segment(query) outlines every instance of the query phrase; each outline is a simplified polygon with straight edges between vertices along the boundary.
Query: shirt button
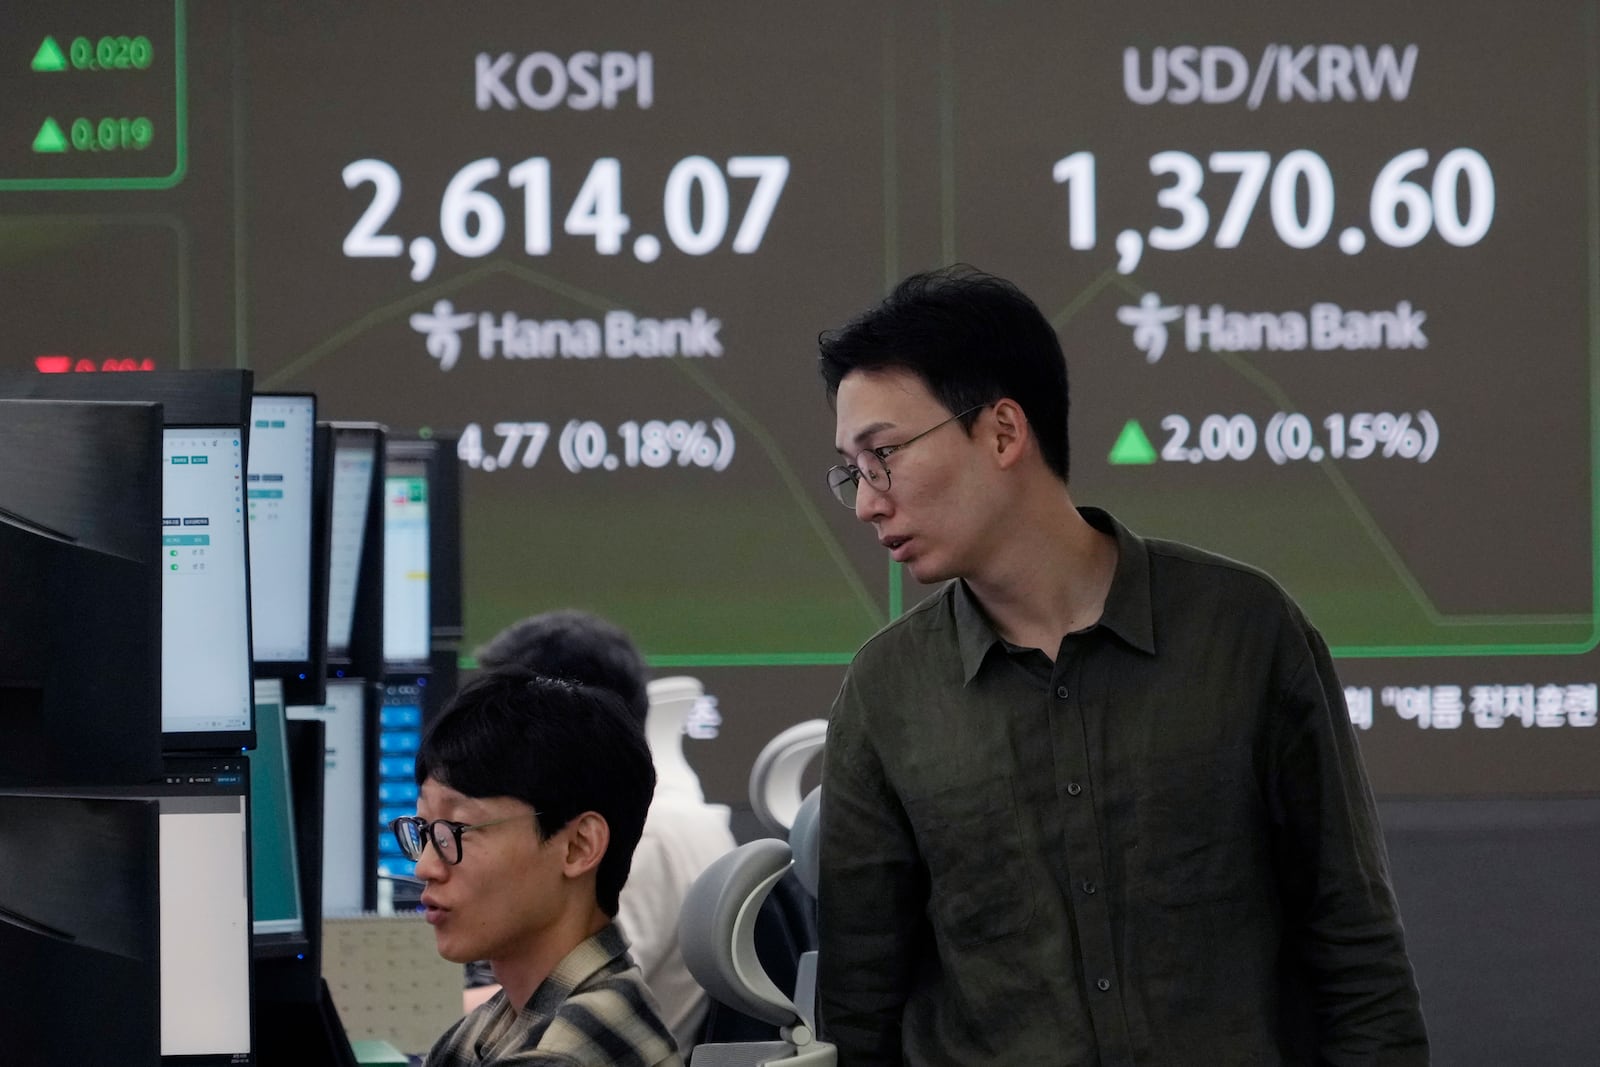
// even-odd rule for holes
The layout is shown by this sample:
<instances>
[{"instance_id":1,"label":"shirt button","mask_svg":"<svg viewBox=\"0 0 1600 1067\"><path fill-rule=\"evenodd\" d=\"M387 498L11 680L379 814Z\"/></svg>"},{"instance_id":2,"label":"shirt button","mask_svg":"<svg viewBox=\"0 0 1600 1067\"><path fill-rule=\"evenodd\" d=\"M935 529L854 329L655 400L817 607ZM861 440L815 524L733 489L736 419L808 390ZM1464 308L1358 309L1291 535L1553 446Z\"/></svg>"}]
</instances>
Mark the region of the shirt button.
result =
<instances>
[{"instance_id":1,"label":"shirt button","mask_svg":"<svg viewBox=\"0 0 1600 1067\"><path fill-rule=\"evenodd\" d=\"M1068 698L1069 694L1068 688L1064 686L1060 686L1055 690L1057 698L1064 700Z\"/></svg>"},{"instance_id":2,"label":"shirt button","mask_svg":"<svg viewBox=\"0 0 1600 1067\"><path fill-rule=\"evenodd\" d=\"M1082 791L1081 785L1075 782L1068 783L1067 790L1068 794L1072 796L1078 796Z\"/></svg>"},{"instance_id":3,"label":"shirt button","mask_svg":"<svg viewBox=\"0 0 1600 1067\"><path fill-rule=\"evenodd\" d=\"M1111 984L1110 980L1106 978L1099 978L1096 983L1096 987L1103 992L1109 991Z\"/></svg>"},{"instance_id":4,"label":"shirt button","mask_svg":"<svg viewBox=\"0 0 1600 1067\"><path fill-rule=\"evenodd\" d=\"M1082 885L1082 888L1085 893L1092 895L1097 891L1097 886L1092 880L1085 880Z\"/></svg>"}]
</instances>

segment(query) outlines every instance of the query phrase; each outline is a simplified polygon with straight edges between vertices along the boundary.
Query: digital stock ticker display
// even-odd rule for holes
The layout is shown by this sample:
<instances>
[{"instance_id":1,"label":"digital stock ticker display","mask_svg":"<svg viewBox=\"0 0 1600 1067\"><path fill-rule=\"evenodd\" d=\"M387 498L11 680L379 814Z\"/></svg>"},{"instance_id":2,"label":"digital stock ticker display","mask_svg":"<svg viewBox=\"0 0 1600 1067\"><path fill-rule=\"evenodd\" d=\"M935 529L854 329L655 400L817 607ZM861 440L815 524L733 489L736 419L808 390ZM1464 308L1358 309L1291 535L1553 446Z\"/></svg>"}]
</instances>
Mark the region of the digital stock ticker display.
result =
<instances>
[{"instance_id":1,"label":"digital stock ticker display","mask_svg":"<svg viewBox=\"0 0 1600 1067\"><path fill-rule=\"evenodd\" d=\"M529 612L576 605L611 617L634 633L658 669L699 672L721 693L731 735L736 703L762 704L747 743L824 712L851 651L922 594L826 490L833 424L815 368L815 336L867 308L907 272L963 260L1017 281L1056 326L1071 363L1074 498L1108 508L1140 533L1187 541L1261 566L1288 587L1332 645L1376 787L1392 795L1592 791L1597 779L1596 357L1600 320L1600 95L1595 4L1322 4L1250 13L1225 4L1065 5L1044 3L583 5L350 3L315 11L223 3L27 5L12 12L0 78L0 270L8 328L0 359L43 374L249 365L261 390L316 392L323 415L459 437L468 649Z\"/></svg>"}]
</instances>

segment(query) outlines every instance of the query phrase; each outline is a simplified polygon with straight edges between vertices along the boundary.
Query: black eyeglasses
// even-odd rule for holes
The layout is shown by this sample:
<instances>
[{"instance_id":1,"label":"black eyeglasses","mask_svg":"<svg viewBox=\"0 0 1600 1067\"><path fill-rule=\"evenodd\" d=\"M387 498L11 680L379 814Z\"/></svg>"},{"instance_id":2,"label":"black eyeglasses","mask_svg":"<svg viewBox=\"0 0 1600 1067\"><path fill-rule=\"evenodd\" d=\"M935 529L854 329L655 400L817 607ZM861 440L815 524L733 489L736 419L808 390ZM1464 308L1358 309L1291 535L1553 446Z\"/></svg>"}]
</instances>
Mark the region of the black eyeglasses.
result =
<instances>
[{"instance_id":1,"label":"black eyeglasses","mask_svg":"<svg viewBox=\"0 0 1600 1067\"><path fill-rule=\"evenodd\" d=\"M888 457L948 424L990 405L986 403L977 405L954 415L900 443L863 450L855 456L853 464L836 465L828 469L827 480L830 491L840 503L853 510L856 505L859 482L864 476L874 490L885 493L890 487L890 473L886 461Z\"/></svg>"},{"instance_id":2,"label":"black eyeglasses","mask_svg":"<svg viewBox=\"0 0 1600 1067\"><path fill-rule=\"evenodd\" d=\"M477 824L467 824L441 819L429 821L418 816L403 816L390 821L389 826L403 854L411 861L420 860L427 842L431 841L440 858L448 865L460 864L462 857L462 836L466 831L480 829L539 814L535 810Z\"/></svg>"}]
</instances>

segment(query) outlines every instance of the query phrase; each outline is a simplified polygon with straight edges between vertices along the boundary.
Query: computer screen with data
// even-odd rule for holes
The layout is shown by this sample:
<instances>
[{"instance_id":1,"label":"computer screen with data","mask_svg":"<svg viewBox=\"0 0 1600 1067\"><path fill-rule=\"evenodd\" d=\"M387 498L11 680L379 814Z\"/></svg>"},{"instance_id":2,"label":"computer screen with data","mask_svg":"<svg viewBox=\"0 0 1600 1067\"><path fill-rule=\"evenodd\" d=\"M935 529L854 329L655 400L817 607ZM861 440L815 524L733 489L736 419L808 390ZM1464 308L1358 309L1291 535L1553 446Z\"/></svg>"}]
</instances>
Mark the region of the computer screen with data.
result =
<instances>
[{"instance_id":1,"label":"computer screen with data","mask_svg":"<svg viewBox=\"0 0 1600 1067\"><path fill-rule=\"evenodd\" d=\"M257 662L308 661L312 655L311 602L313 572L313 438L315 423L315 398L309 395L253 396L245 495L250 545L251 608L253 657Z\"/></svg>"},{"instance_id":2,"label":"computer screen with data","mask_svg":"<svg viewBox=\"0 0 1600 1067\"><path fill-rule=\"evenodd\" d=\"M384 661L394 663L427 661L430 650L431 628L430 611L429 483L425 460L390 459L387 465L384 500Z\"/></svg>"},{"instance_id":3,"label":"computer screen with data","mask_svg":"<svg viewBox=\"0 0 1600 1067\"><path fill-rule=\"evenodd\" d=\"M252 703L242 435L238 427L168 427L164 430L162 536L162 715L164 735L250 731L252 724Z\"/></svg>"},{"instance_id":4,"label":"computer screen with data","mask_svg":"<svg viewBox=\"0 0 1600 1067\"><path fill-rule=\"evenodd\" d=\"M288 718L323 721L325 730L324 822L323 829L323 914L330 916L357 914L369 906L368 838L370 827L368 814L372 809L367 801L365 683L362 679L329 679L326 684L326 704L318 706L290 706Z\"/></svg>"},{"instance_id":5,"label":"computer screen with data","mask_svg":"<svg viewBox=\"0 0 1600 1067\"><path fill-rule=\"evenodd\" d=\"M333 463L328 610L328 648L330 656L345 656L349 653L372 483L375 473L377 442L375 433L341 433L336 436Z\"/></svg>"}]
</instances>

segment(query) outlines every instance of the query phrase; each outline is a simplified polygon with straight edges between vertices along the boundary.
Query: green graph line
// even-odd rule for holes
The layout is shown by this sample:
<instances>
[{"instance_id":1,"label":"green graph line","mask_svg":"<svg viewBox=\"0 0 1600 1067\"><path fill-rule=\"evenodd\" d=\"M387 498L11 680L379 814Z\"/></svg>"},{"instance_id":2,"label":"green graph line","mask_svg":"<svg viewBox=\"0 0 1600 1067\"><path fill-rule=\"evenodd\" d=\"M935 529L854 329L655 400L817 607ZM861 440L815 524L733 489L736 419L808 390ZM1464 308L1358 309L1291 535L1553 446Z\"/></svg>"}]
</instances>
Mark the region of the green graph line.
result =
<instances>
[{"instance_id":1,"label":"green graph line","mask_svg":"<svg viewBox=\"0 0 1600 1067\"><path fill-rule=\"evenodd\" d=\"M1569 626L1595 622L1595 615L1464 614L1447 616L1441 613L1357 493L1331 459L1324 459L1316 464L1431 627L1442 629L1513 625L1530 626ZM1593 633L1587 642L1508 646L1338 646L1332 650L1342 657L1420 656L1435 655L1479 655L1488 650L1498 654L1580 654L1591 650L1600 640L1600 634ZM1300 407L1278 383L1237 353L1214 352L1220 362L1272 400L1282 411L1299 412ZM1103 289L1104 273L1056 317L1066 322L1086 304L1085 295ZM1140 298L1147 290L1133 276L1114 275L1117 286L1132 298Z\"/></svg>"},{"instance_id":2,"label":"green graph line","mask_svg":"<svg viewBox=\"0 0 1600 1067\"><path fill-rule=\"evenodd\" d=\"M883 128L882 165L884 217L884 289L887 294L898 281L900 271L898 254L899 228L897 127L898 118L895 85L897 67L895 45L897 25L895 11L891 8L887 11L883 37L882 124Z\"/></svg>"},{"instance_id":3,"label":"green graph line","mask_svg":"<svg viewBox=\"0 0 1600 1067\"><path fill-rule=\"evenodd\" d=\"M948 3L941 3L939 10L940 81L939 96L940 107L941 253L943 264L954 263L956 258L956 204L954 36L953 18Z\"/></svg>"}]
</instances>

